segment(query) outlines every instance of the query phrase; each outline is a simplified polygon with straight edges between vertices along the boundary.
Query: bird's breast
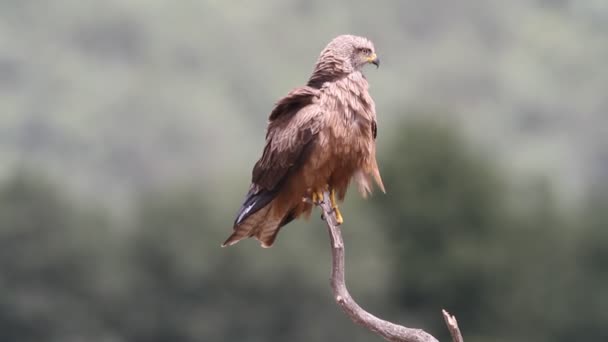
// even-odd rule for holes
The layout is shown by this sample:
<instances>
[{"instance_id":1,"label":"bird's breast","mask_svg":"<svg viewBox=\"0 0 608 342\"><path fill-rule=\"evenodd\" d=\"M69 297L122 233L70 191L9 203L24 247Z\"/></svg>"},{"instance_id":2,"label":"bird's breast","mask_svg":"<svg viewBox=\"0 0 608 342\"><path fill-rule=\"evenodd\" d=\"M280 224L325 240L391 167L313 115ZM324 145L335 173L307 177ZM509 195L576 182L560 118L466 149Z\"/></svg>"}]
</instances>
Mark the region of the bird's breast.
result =
<instances>
[{"instance_id":1,"label":"bird's breast","mask_svg":"<svg viewBox=\"0 0 608 342\"><path fill-rule=\"evenodd\" d=\"M373 146L374 142L372 130L372 124L375 118L373 101L369 95L367 81L359 74L355 74L325 86L323 90L322 105L326 113L327 124L324 133L324 139L328 145L331 154L330 158L335 167L343 167L357 169L368 162L373 152Z\"/></svg>"},{"instance_id":2,"label":"bird's breast","mask_svg":"<svg viewBox=\"0 0 608 342\"><path fill-rule=\"evenodd\" d=\"M357 168L363 163L367 162L372 152L370 147L373 142L373 138L371 135L371 123L357 115L352 115L347 119L336 117L333 123L329 125L326 131L328 147L331 152L331 158L337 167L348 167Z\"/></svg>"}]
</instances>

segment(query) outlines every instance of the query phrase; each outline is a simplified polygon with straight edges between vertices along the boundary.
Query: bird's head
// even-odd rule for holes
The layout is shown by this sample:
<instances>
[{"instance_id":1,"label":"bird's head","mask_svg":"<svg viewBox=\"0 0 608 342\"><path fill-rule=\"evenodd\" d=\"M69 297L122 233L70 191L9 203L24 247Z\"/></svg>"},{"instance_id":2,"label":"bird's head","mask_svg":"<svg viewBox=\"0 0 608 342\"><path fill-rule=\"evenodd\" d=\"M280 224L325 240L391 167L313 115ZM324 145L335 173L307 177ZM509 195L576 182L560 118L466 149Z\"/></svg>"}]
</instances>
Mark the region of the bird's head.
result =
<instances>
[{"instance_id":1,"label":"bird's head","mask_svg":"<svg viewBox=\"0 0 608 342\"><path fill-rule=\"evenodd\" d=\"M367 64L373 64L379 67L380 61L376 54L374 46L372 42L366 38L352 35L340 35L332 40L325 48L321 54L320 61L325 58L334 60L341 62L341 66L346 72L351 72L359 70Z\"/></svg>"},{"instance_id":2,"label":"bird's head","mask_svg":"<svg viewBox=\"0 0 608 342\"><path fill-rule=\"evenodd\" d=\"M320 88L324 82L331 81L360 70L364 66L371 63L379 67L380 61L376 54L374 46L372 42L366 38L350 35L342 35L335 38L322 50L312 75L309 80L308 85L313 87Z\"/></svg>"}]
</instances>

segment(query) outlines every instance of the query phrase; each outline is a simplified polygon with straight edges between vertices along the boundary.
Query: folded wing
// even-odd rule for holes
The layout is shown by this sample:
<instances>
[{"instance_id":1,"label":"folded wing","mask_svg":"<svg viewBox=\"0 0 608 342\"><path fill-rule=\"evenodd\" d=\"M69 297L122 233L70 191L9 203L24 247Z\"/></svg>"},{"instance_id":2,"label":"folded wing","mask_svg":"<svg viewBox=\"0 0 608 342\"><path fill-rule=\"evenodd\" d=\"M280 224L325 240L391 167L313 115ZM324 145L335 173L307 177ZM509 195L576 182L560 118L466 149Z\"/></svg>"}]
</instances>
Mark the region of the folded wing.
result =
<instances>
[{"instance_id":1,"label":"folded wing","mask_svg":"<svg viewBox=\"0 0 608 342\"><path fill-rule=\"evenodd\" d=\"M276 106L269 116L269 120L265 147L262 156L255 165L252 174L252 183L234 223L234 233L224 242L223 246L231 245L242 239L253 236L262 242L262 246L270 248L280 227L292 220L294 215L290 207L275 210L281 206L272 207L272 202L282 191L287 180L308 158L316 141L317 136L322 126L322 113L314 101L318 94L318 90L310 87L302 87L294 90L278 102Z\"/></svg>"}]
</instances>

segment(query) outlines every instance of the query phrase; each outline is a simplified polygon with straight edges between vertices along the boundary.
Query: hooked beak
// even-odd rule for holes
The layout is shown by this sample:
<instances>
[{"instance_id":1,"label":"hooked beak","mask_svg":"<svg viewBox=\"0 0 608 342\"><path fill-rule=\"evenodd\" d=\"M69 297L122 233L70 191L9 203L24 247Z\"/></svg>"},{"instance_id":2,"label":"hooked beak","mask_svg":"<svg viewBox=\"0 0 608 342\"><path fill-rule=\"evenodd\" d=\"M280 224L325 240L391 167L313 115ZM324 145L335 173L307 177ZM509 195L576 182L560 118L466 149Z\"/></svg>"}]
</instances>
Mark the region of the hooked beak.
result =
<instances>
[{"instance_id":1,"label":"hooked beak","mask_svg":"<svg viewBox=\"0 0 608 342\"><path fill-rule=\"evenodd\" d=\"M368 58L368 62L375 65L378 69L380 65L380 60L375 53Z\"/></svg>"}]
</instances>

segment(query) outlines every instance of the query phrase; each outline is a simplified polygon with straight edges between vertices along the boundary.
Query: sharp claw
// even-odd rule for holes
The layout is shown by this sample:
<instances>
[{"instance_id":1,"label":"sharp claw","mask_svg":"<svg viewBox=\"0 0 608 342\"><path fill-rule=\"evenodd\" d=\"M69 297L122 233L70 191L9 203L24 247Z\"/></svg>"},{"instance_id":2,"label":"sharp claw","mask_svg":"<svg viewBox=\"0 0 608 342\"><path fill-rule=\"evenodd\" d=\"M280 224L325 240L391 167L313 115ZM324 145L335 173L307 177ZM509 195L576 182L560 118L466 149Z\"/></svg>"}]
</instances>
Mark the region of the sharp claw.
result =
<instances>
[{"instance_id":1,"label":"sharp claw","mask_svg":"<svg viewBox=\"0 0 608 342\"><path fill-rule=\"evenodd\" d=\"M330 198L331 204L336 218L336 222L340 225L344 222L342 215L338 207L338 205L335 196L335 191L333 188L331 191Z\"/></svg>"},{"instance_id":2,"label":"sharp claw","mask_svg":"<svg viewBox=\"0 0 608 342\"><path fill-rule=\"evenodd\" d=\"M323 192L317 192L313 191L311 194L312 203L317 204L321 203L324 199L324 197Z\"/></svg>"},{"instance_id":3,"label":"sharp claw","mask_svg":"<svg viewBox=\"0 0 608 342\"><path fill-rule=\"evenodd\" d=\"M337 207L333 209L335 214L337 224L340 225L344 222L342 215L338 208Z\"/></svg>"}]
</instances>

